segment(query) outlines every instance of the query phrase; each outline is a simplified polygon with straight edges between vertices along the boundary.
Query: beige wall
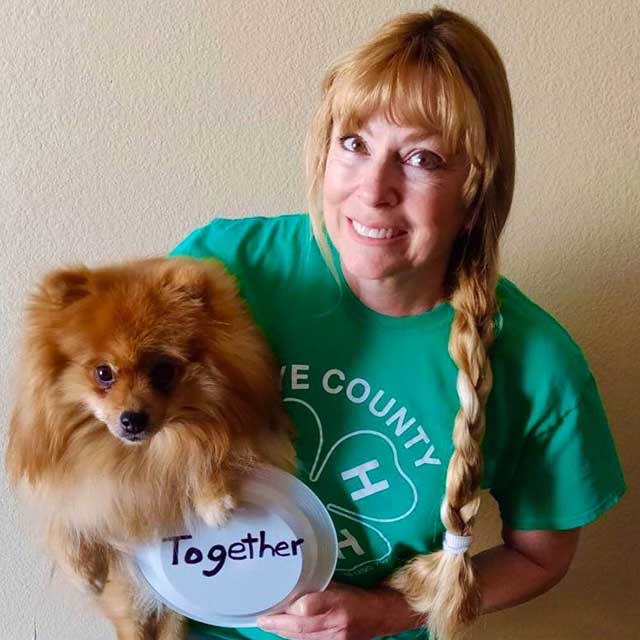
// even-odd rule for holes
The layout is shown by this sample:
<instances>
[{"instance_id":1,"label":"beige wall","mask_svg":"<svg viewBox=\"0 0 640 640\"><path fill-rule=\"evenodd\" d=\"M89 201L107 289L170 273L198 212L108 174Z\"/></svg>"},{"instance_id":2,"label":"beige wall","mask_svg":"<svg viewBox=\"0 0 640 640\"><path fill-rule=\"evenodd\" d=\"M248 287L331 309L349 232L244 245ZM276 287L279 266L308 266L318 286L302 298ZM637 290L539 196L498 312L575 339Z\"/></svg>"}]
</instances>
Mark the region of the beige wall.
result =
<instances>
[{"instance_id":1,"label":"beige wall","mask_svg":"<svg viewBox=\"0 0 640 640\"><path fill-rule=\"evenodd\" d=\"M237 216L304 210L301 147L322 71L332 57L370 33L382 20L400 12L430 5L396 0L347 0L342 2L182 0L176 2L103 0L4 0L0 5L0 180L1 353L0 436L4 446L21 306L28 288L42 271L69 261L100 262L167 251L191 229L218 214ZM515 107L518 164L515 200L504 240L503 272L566 325L585 350L601 389L630 490L620 505L583 532L581 546L569 575L551 592L523 606L482 618L478 639L637 639L638 635L638 533L639 369L640 193L640 5L635 0L463 1L443 3L466 13L487 29L503 55L510 79ZM64 589L59 578L47 587L48 564L27 538L29 529L0 475L0 639L30 640L36 614L39 640L111 639L110 628ZM481 527L484 539L476 550L500 541L495 505L486 503Z\"/></svg>"}]
</instances>

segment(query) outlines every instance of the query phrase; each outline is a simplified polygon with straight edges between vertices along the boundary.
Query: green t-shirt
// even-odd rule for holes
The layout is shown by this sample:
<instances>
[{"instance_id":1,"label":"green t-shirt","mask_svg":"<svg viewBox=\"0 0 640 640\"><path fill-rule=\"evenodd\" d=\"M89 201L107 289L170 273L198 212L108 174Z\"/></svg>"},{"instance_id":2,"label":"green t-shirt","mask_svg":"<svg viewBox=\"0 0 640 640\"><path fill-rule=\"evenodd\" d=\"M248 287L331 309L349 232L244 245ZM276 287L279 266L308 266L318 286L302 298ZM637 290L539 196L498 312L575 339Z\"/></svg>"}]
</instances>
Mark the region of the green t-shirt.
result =
<instances>
[{"instance_id":1,"label":"green t-shirt","mask_svg":"<svg viewBox=\"0 0 640 640\"><path fill-rule=\"evenodd\" d=\"M190 234L170 255L219 258L239 280L241 291L280 362L283 401L297 428L298 475L322 499L333 519L340 546L335 579L366 588L377 584L411 556L441 549L444 529L439 514L452 447L452 429L460 404L456 389L457 368L447 352L453 310L448 301L414 317L390 317L370 310L352 294L333 255L343 285L341 294L314 241L306 213L267 218L217 219ZM516 529L570 529L590 523L618 502L627 489L595 380L579 346L554 318L525 296L512 282L501 276L496 290L500 303L495 341L490 352L494 383L486 408L486 432L483 444L485 468L482 486L496 498L504 525ZM232 630L193 624L199 633L230 638L266 638L270 635L256 628ZM401 637L412 638L419 632L404 632Z\"/></svg>"}]
</instances>

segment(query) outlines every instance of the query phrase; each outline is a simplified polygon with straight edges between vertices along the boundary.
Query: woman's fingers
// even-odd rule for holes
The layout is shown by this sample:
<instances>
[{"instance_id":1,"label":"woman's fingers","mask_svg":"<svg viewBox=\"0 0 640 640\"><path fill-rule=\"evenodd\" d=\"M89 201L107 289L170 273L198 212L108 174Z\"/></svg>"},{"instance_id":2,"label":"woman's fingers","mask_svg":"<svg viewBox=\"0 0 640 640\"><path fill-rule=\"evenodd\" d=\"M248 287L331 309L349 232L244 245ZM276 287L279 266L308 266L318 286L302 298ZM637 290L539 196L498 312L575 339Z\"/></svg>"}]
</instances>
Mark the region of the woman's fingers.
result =
<instances>
[{"instance_id":1,"label":"woman's fingers","mask_svg":"<svg viewBox=\"0 0 640 640\"><path fill-rule=\"evenodd\" d=\"M303 595L286 608L285 613L301 616L313 616L325 612L329 610L334 600L331 592L326 591L324 592L315 592Z\"/></svg>"},{"instance_id":2,"label":"woman's fingers","mask_svg":"<svg viewBox=\"0 0 640 640\"><path fill-rule=\"evenodd\" d=\"M326 632L326 619L324 615L306 616L286 613L260 617L257 621L257 626L263 630L296 640L303 637L308 640L312 640L308 634L317 634L321 635Z\"/></svg>"}]
</instances>

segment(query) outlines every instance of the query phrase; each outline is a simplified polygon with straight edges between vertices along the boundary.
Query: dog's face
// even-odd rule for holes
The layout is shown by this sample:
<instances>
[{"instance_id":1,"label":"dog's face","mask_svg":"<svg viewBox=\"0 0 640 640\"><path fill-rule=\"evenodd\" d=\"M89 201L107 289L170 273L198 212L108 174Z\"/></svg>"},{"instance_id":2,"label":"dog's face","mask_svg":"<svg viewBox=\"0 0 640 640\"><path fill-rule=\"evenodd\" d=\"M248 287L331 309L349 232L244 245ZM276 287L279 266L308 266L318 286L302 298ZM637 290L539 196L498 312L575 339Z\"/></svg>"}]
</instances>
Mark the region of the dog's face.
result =
<instances>
[{"instance_id":1,"label":"dog's face","mask_svg":"<svg viewBox=\"0 0 640 640\"><path fill-rule=\"evenodd\" d=\"M85 272L69 288L69 274L63 286L69 304L60 306L58 312L65 325L58 335L60 349L68 358L66 368L62 371L61 390L67 401L79 401L104 423L111 433L125 443L135 445L153 436L185 401L183 383L197 366L198 345L212 325L205 315L210 311L205 304L206 284L196 273L181 273L182 279L160 261L157 268L148 263L136 273L136 267L111 272L107 270Z\"/></svg>"},{"instance_id":2,"label":"dog's face","mask_svg":"<svg viewBox=\"0 0 640 640\"><path fill-rule=\"evenodd\" d=\"M123 443L136 445L150 438L169 422L184 418L187 412L197 410L206 389L209 400L215 396L216 346L212 345L224 330L225 300L224 292L212 303L211 280L201 269L171 260L143 261L127 267L57 271L42 287L45 294L31 308L32 317L44 328L40 333L51 356L50 384L57 386L57 391L66 403L84 406ZM209 358L206 368L202 361L206 354ZM223 328L214 331L217 324Z\"/></svg>"},{"instance_id":3,"label":"dog's face","mask_svg":"<svg viewBox=\"0 0 640 640\"><path fill-rule=\"evenodd\" d=\"M180 390L180 383L187 365L181 360L159 348L142 352L136 348L134 340L124 338L119 345L120 349L106 348L95 354L89 353L83 371L75 372L83 379L78 386L83 402L89 407L96 417L106 425L113 435L130 444L142 442L161 428Z\"/></svg>"}]
</instances>

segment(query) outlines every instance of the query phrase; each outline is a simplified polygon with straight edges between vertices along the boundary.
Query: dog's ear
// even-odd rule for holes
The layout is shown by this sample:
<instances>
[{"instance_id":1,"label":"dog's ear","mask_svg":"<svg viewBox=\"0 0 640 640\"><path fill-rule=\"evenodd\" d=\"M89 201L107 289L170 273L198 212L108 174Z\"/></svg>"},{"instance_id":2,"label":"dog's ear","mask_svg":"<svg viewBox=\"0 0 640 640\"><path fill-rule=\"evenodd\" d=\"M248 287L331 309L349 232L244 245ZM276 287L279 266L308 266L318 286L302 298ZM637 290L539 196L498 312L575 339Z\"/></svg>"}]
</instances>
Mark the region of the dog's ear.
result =
<instances>
[{"instance_id":1,"label":"dog's ear","mask_svg":"<svg viewBox=\"0 0 640 640\"><path fill-rule=\"evenodd\" d=\"M161 265L160 283L163 288L190 300L201 303L206 303L210 300L211 280L211 275L204 261L188 258L165 258Z\"/></svg>"},{"instance_id":2,"label":"dog's ear","mask_svg":"<svg viewBox=\"0 0 640 640\"><path fill-rule=\"evenodd\" d=\"M41 282L39 293L51 304L57 307L65 307L74 302L85 297L91 293L91 273L89 269L81 265L61 269L48 273Z\"/></svg>"},{"instance_id":3,"label":"dog's ear","mask_svg":"<svg viewBox=\"0 0 640 640\"><path fill-rule=\"evenodd\" d=\"M55 466L64 451L71 432L81 418L77 407L66 407L60 403L60 389L51 382L58 379L67 362L67 357L60 351L56 335L59 329L57 312L90 294L93 288L93 275L84 265L52 271L45 275L28 302L19 371L15 379L15 403L9 429L9 442L6 452L6 464L11 478L16 482L22 478L33 481Z\"/></svg>"},{"instance_id":4,"label":"dog's ear","mask_svg":"<svg viewBox=\"0 0 640 640\"><path fill-rule=\"evenodd\" d=\"M77 423L78 417L68 410L62 414L57 408L56 397L57 392L47 379L48 370L46 365L40 366L42 360L49 356L36 357L27 350L23 359L25 368L18 377L17 397L10 422L8 444L5 454L5 463L9 476L15 484L23 479L34 483L42 475L51 470L58 462L64 450L71 428Z\"/></svg>"}]
</instances>

